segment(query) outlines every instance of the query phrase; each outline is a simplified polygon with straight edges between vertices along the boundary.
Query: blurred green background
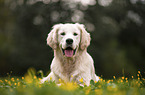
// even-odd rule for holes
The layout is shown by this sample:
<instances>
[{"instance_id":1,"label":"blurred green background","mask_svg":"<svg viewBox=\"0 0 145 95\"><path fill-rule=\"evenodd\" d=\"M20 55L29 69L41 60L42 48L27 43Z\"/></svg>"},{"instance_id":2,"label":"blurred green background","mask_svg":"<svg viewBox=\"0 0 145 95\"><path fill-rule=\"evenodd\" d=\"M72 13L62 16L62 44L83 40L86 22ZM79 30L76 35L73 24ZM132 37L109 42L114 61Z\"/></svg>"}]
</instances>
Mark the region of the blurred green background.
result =
<instances>
[{"instance_id":1,"label":"blurred green background","mask_svg":"<svg viewBox=\"0 0 145 95\"><path fill-rule=\"evenodd\" d=\"M76 23L76 22L84 24L91 35L91 44L88 49L88 51L94 59L96 71L96 74L105 78L112 78L112 76L120 76L124 75L128 77L136 74L139 69L144 77L145 73L145 0L0 0L0 77L5 76L12 71L12 75L23 76L26 72L29 67L33 67L37 70L43 70L45 74L49 71L51 61L53 57L53 51L50 47L46 45L46 41L47 35L50 32L51 28L54 24L71 22L69 23Z\"/></svg>"}]
</instances>

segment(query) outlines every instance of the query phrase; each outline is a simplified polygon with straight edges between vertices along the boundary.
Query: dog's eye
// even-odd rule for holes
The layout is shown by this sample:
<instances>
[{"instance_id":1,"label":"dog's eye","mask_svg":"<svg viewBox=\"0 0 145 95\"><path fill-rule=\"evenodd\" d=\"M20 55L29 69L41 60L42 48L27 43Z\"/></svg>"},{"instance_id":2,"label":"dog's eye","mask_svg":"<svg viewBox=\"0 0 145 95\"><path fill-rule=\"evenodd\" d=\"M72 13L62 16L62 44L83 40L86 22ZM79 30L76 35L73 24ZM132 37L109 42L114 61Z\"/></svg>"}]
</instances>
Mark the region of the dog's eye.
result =
<instances>
[{"instance_id":1,"label":"dog's eye","mask_svg":"<svg viewBox=\"0 0 145 95\"><path fill-rule=\"evenodd\" d=\"M61 33L62 36L66 35L65 34L65 32Z\"/></svg>"},{"instance_id":2,"label":"dog's eye","mask_svg":"<svg viewBox=\"0 0 145 95\"><path fill-rule=\"evenodd\" d=\"M75 33L72 35L76 36L79 34Z\"/></svg>"}]
</instances>

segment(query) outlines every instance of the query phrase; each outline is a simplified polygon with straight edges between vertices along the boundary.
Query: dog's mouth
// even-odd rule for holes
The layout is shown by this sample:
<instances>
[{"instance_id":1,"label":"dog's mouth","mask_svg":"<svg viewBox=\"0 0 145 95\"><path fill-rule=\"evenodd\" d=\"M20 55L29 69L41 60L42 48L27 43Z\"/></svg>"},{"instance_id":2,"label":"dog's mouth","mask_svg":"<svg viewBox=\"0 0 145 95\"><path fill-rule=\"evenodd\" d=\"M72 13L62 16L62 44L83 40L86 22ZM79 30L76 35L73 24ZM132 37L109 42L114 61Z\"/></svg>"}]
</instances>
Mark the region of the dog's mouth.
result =
<instances>
[{"instance_id":1,"label":"dog's mouth","mask_svg":"<svg viewBox=\"0 0 145 95\"><path fill-rule=\"evenodd\" d=\"M65 55L67 57L73 57L71 56L75 55L76 51L76 49L72 50L74 49L70 47L65 48L67 49L62 49L63 55Z\"/></svg>"}]
</instances>

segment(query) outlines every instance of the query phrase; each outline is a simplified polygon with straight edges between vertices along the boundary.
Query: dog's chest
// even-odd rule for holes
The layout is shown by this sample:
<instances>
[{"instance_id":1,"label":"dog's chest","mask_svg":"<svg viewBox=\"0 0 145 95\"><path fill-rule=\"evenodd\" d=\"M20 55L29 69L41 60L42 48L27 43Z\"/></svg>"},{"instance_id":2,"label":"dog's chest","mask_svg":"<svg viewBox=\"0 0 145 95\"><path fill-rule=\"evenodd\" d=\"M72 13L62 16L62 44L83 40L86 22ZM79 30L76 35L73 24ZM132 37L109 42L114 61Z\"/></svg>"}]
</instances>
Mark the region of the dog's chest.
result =
<instances>
[{"instance_id":1,"label":"dog's chest","mask_svg":"<svg viewBox=\"0 0 145 95\"><path fill-rule=\"evenodd\" d=\"M75 68L75 64L71 63L65 63L62 68L63 68L63 74L68 78L70 78L72 73L74 72Z\"/></svg>"}]
</instances>

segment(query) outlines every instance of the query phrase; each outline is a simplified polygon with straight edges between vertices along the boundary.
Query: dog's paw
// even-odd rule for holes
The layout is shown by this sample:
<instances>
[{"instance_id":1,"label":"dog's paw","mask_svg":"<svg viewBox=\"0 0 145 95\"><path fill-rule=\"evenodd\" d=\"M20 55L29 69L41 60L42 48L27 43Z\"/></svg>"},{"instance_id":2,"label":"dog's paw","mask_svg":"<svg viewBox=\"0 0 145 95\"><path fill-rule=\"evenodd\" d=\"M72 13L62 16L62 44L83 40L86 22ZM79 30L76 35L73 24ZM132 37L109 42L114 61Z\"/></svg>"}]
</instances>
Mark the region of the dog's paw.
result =
<instances>
[{"instance_id":1,"label":"dog's paw","mask_svg":"<svg viewBox=\"0 0 145 95\"><path fill-rule=\"evenodd\" d=\"M42 79L41 79L39 83L42 84L48 79L44 78Z\"/></svg>"}]
</instances>

